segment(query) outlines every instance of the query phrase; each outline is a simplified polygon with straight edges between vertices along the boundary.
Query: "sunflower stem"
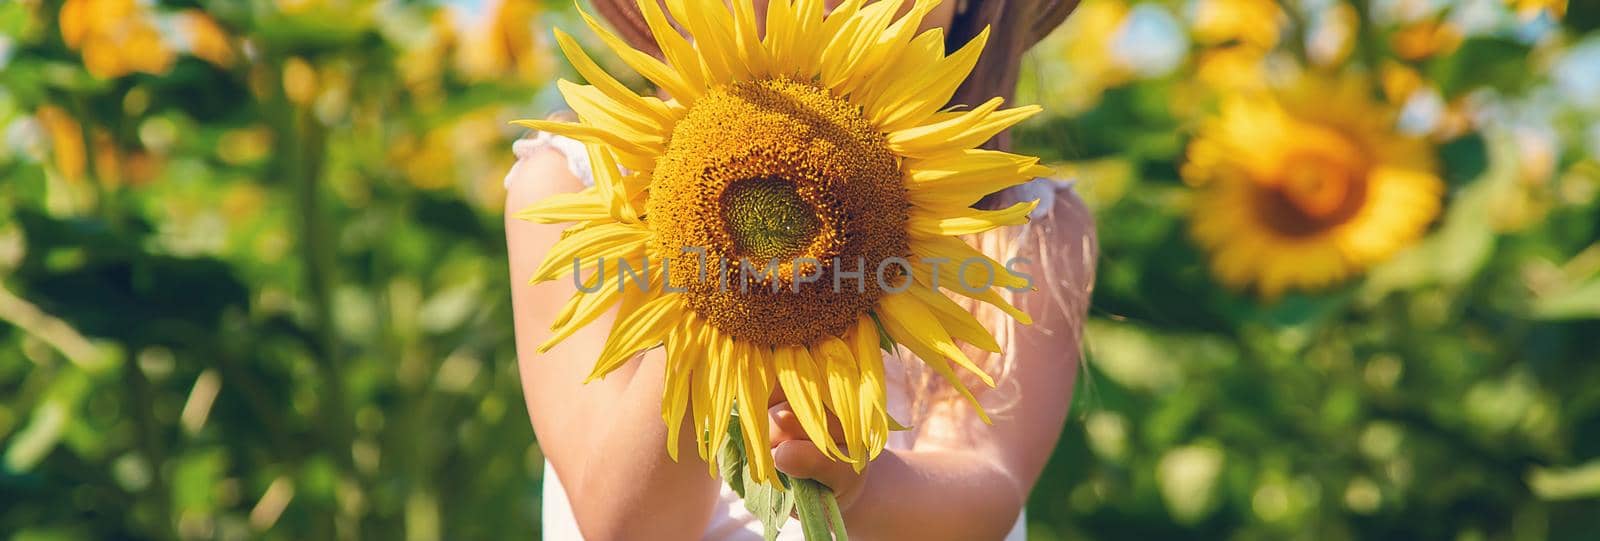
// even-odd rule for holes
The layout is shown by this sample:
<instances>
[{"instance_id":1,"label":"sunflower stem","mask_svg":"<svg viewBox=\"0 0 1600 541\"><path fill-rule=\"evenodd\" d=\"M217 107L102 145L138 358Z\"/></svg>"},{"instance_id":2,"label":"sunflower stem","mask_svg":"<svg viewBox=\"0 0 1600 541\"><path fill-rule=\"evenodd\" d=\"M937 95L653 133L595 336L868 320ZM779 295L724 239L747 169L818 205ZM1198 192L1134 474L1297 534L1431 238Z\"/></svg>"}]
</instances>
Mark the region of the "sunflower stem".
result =
<instances>
[{"instance_id":1,"label":"sunflower stem","mask_svg":"<svg viewBox=\"0 0 1600 541\"><path fill-rule=\"evenodd\" d=\"M833 491L816 480L791 478L792 488L795 492L796 506L806 541L823 541L828 540L847 541L848 537L837 501Z\"/></svg>"},{"instance_id":2,"label":"sunflower stem","mask_svg":"<svg viewBox=\"0 0 1600 541\"><path fill-rule=\"evenodd\" d=\"M723 479L742 498L746 508L762 522L765 540L775 540L781 527L788 524L792 511L798 518L806 541L847 541L848 537L836 496L830 488L814 480L794 478L778 472L777 485L757 482L751 472L736 407L729 420L728 435L718 459Z\"/></svg>"}]
</instances>

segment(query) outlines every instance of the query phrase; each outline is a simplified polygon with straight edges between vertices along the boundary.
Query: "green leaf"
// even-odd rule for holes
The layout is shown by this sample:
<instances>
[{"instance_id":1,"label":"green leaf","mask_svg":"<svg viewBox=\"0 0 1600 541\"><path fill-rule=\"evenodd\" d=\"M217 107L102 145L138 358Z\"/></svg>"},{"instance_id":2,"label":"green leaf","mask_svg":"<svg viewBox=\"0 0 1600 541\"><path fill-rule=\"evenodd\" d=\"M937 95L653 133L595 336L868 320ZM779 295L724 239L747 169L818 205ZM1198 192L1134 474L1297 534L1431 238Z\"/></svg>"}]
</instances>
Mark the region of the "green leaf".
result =
<instances>
[{"instance_id":1,"label":"green leaf","mask_svg":"<svg viewBox=\"0 0 1600 541\"><path fill-rule=\"evenodd\" d=\"M775 540L781 528L787 521L794 506L794 494L786 489L790 480L780 472L778 480L782 487L758 482L749 470L750 465L746 455L741 426L738 421L738 414L736 409L730 414L728 436L719 454L719 468L725 481L742 499L747 510L762 522L765 540Z\"/></svg>"},{"instance_id":2,"label":"green leaf","mask_svg":"<svg viewBox=\"0 0 1600 541\"><path fill-rule=\"evenodd\" d=\"M1531 307L1533 317L1548 320L1576 320L1600 317L1600 278L1596 278L1556 295L1548 295L1539 297L1534 300Z\"/></svg>"},{"instance_id":3,"label":"green leaf","mask_svg":"<svg viewBox=\"0 0 1600 541\"><path fill-rule=\"evenodd\" d=\"M742 430L738 421L738 415L735 411L730 414L727 438L724 442L718 457L719 470L723 479L741 498L745 498L745 489L744 472L747 466L742 434Z\"/></svg>"},{"instance_id":4,"label":"green leaf","mask_svg":"<svg viewBox=\"0 0 1600 541\"><path fill-rule=\"evenodd\" d=\"M1444 179L1452 186L1463 186L1480 177L1489 169L1489 153L1486 140L1481 134L1474 132L1455 139L1438 147L1438 153L1444 165Z\"/></svg>"},{"instance_id":5,"label":"green leaf","mask_svg":"<svg viewBox=\"0 0 1600 541\"><path fill-rule=\"evenodd\" d=\"M744 506L762 522L765 541L772 541L776 539L781 528L788 520L795 503L793 493L785 488L757 482L747 471L744 480ZM787 476L779 473L779 482L787 486L789 482Z\"/></svg>"},{"instance_id":6,"label":"green leaf","mask_svg":"<svg viewBox=\"0 0 1600 541\"><path fill-rule=\"evenodd\" d=\"M1428 77L1435 81L1447 99L1452 99L1482 87L1490 87L1506 93L1517 93L1529 86L1529 68L1526 62L1530 50L1528 46L1506 38L1493 37L1467 39L1455 53L1439 60L1430 67Z\"/></svg>"}]
</instances>

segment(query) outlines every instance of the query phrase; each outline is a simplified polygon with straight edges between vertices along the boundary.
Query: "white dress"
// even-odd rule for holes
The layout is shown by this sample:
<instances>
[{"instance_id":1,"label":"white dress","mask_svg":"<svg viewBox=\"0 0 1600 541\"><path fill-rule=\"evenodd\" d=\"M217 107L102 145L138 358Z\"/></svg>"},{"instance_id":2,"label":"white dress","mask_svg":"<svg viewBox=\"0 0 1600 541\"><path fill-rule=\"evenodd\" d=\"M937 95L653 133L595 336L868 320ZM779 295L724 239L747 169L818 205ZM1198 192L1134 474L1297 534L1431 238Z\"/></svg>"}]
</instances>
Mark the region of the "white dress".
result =
<instances>
[{"instance_id":1,"label":"white dress","mask_svg":"<svg viewBox=\"0 0 1600 541\"><path fill-rule=\"evenodd\" d=\"M710 521L702 537L706 541L758 541L762 539L762 527L758 519L747 511L738 495L723 484ZM546 461L544 465L542 500L542 530L544 539L555 541L576 541L582 539L566 491L552 466ZM593 181L588 156L581 142L561 136L540 132L533 137L519 140L512 147L519 161L529 157L538 149L548 147L562 153L572 174L591 187ZM886 369L887 403L890 414L897 419L911 419L909 390L904 370L895 369L900 362L899 357L885 356ZM1056 190L1062 184L1048 179L1036 179L1030 187L1029 195L1042 199L1037 212L1049 209ZM914 444L914 431L891 432L887 445L888 449L911 450ZM778 539L785 541L801 541L803 537L799 523L791 518L782 529ZM1025 510L1018 517L1004 541L1023 541L1025 537ZM515 166L505 179L508 187L516 173Z\"/></svg>"}]
</instances>

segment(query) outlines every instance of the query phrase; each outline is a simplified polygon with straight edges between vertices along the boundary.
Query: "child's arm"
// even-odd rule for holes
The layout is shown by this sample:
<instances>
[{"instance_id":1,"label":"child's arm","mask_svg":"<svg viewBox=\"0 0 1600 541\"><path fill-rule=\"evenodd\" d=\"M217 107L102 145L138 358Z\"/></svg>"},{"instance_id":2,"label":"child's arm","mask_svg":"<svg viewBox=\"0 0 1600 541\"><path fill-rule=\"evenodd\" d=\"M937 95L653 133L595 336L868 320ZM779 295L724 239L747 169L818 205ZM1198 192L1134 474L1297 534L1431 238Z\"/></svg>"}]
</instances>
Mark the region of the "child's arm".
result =
<instances>
[{"instance_id":1,"label":"child's arm","mask_svg":"<svg viewBox=\"0 0 1600 541\"><path fill-rule=\"evenodd\" d=\"M1033 326L1016 325L1015 364L996 389L987 391L1009 405L990 411L995 424L982 424L963 401L940 405L924 421L913 451L887 450L858 477L846 464L825 460L782 404L772 409L774 450L777 468L795 476L813 478L837 490L849 530L855 539L1000 539L1009 532L1056 444L1069 408L1078 367L1081 332L1093 282L1096 251L1093 222L1082 201L1069 192L1060 192L1048 221L1057 232L1047 240L1050 252L1041 257L1034 242L1019 253L1036 263L1025 268L1038 282L1050 277L1054 283L1036 283L1039 290L1017 296L1017 305L1035 319ZM1053 273L1040 273L1043 264L1053 266Z\"/></svg>"},{"instance_id":2,"label":"child's arm","mask_svg":"<svg viewBox=\"0 0 1600 541\"><path fill-rule=\"evenodd\" d=\"M551 194L580 191L583 185L567 169L563 155L546 147L520 160L510 173L505 224L510 262L517 351L526 404L541 448L562 481L585 539L698 539L706 527L717 492L717 481L709 476L706 464L698 458L691 429L680 436L679 462L673 463L665 452L666 430L659 415L663 386L662 356L659 349L588 385L583 385L614 318L609 313L581 330L545 355L535 352L535 347L549 337L551 320L576 290L569 278L529 286L528 280L566 226L534 224L511 217L516 211Z\"/></svg>"}]
</instances>

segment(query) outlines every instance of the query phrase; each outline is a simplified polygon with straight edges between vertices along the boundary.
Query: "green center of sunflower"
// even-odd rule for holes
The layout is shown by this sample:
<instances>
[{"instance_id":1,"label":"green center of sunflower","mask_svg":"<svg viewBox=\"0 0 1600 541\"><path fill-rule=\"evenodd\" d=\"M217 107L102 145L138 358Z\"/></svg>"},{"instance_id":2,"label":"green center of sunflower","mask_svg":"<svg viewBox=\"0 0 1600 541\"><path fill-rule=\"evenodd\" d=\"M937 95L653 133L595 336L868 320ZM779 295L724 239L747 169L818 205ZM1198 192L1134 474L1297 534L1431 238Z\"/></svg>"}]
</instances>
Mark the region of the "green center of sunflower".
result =
<instances>
[{"instance_id":1,"label":"green center of sunflower","mask_svg":"<svg viewBox=\"0 0 1600 541\"><path fill-rule=\"evenodd\" d=\"M820 227L816 210L799 195L794 184L785 180L763 178L740 181L733 184L724 192L721 203L723 218L735 250L755 260L764 261L774 258L789 259L801 254L816 235Z\"/></svg>"},{"instance_id":2,"label":"green center of sunflower","mask_svg":"<svg viewBox=\"0 0 1600 541\"><path fill-rule=\"evenodd\" d=\"M769 346L811 344L825 336L843 334L883 293L875 275L879 262L910 254L906 230L909 210L898 157L888 147L886 137L862 116L860 108L809 82L778 78L715 86L698 98L674 127L652 174L646 217L653 232L653 259L670 258L669 285L684 289L685 303L720 331L735 338ZM890 265L884 283L899 284L898 266Z\"/></svg>"}]
</instances>

